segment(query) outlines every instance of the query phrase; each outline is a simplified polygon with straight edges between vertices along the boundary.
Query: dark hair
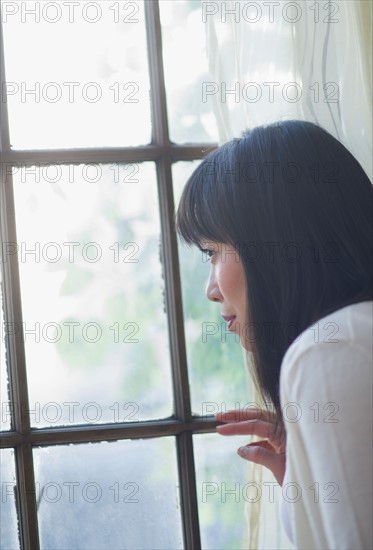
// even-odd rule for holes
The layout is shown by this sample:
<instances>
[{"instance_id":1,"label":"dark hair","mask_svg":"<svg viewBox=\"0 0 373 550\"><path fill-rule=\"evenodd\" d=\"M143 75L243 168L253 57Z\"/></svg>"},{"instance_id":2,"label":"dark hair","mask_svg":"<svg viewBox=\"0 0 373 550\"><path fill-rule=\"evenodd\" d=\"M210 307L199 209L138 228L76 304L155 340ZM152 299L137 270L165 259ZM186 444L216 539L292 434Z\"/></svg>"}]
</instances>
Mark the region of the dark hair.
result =
<instances>
[{"instance_id":1,"label":"dark hair","mask_svg":"<svg viewBox=\"0 0 373 550\"><path fill-rule=\"evenodd\" d=\"M199 246L202 241L213 241L233 245L240 255L246 275L248 298L248 322L258 330L252 346L255 378L264 401L274 404L278 420L282 422L279 394L280 367L286 350L301 332L326 315L347 305L372 299L372 254L373 232L372 223L373 187L361 165L343 145L325 130L314 123L297 120L288 120L254 128L210 153L197 168L187 182L180 201L176 217L176 227L184 242Z\"/></svg>"}]
</instances>

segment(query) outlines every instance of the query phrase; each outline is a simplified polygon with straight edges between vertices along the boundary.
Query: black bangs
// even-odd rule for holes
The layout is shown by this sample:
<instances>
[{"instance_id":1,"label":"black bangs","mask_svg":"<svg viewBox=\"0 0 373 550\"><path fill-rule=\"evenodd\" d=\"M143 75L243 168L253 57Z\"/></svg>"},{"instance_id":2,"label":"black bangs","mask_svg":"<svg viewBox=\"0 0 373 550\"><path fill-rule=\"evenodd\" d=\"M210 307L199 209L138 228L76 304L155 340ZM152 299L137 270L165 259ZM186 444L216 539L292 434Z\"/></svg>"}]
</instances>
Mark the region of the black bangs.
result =
<instances>
[{"instance_id":1,"label":"black bangs","mask_svg":"<svg viewBox=\"0 0 373 550\"><path fill-rule=\"evenodd\" d=\"M209 154L196 169L187 182L183 191L178 208L175 221L176 229L183 241L187 244L201 247L201 243L208 241L231 244L236 241L234 231L234 222L232 198L233 188L227 173L232 159L229 151L235 143L230 142Z\"/></svg>"}]
</instances>

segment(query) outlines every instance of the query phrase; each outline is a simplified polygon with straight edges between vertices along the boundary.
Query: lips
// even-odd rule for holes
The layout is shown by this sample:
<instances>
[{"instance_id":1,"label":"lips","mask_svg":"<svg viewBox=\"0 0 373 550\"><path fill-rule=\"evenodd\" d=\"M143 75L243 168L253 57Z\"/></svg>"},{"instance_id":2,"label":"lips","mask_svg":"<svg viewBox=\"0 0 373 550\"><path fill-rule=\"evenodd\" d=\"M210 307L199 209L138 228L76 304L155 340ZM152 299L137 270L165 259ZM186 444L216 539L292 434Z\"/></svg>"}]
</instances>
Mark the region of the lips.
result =
<instances>
[{"instance_id":1,"label":"lips","mask_svg":"<svg viewBox=\"0 0 373 550\"><path fill-rule=\"evenodd\" d=\"M229 316L222 315L223 319L228 323L228 330L231 330L231 328L236 318L236 316L235 315Z\"/></svg>"}]
</instances>

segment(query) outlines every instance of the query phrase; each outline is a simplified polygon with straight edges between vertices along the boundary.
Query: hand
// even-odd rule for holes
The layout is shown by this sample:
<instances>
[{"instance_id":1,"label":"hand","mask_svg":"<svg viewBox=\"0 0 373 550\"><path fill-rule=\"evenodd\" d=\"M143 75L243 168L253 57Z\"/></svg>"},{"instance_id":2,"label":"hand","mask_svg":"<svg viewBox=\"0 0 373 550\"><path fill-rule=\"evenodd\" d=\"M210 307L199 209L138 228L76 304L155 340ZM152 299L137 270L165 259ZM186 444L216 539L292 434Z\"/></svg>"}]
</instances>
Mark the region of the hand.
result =
<instances>
[{"instance_id":1,"label":"hand","mask_svg":"<svg viewBox=\"0 0 373 550\"><path fill-rule=\"evenodd\" d=\"M251 443L239 448L237 452L242 458L262 465L270 469L280 486L282 485L285 473L286 461L286 442L285 433L279 430L275 435L275 415L269 411L251 408L253 409L235 410L216 414L215 416L218 421L226 423L216 427L217 432L222 435L254 435L265 438L264 440Z\"/></svg>"}]
</instances>

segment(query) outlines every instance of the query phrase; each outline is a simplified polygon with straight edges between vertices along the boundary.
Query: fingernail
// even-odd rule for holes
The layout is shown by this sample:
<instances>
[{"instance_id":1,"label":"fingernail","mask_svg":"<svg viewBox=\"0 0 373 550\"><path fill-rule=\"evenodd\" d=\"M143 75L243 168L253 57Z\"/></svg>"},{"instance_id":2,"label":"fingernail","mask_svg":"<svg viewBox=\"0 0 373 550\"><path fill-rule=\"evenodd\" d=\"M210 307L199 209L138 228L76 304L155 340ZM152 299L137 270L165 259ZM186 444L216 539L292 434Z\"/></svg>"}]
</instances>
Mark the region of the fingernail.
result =
<instances>
[{"instance_id":1,"label":"fingernail","mask_svg":"<svg viewBox=\"0 0 373 550\"><path fill-rule=\"evenodd\" d=\"M249 455L250 453L250 449L247 447L239 447L237 450L237 452L239 455L244 457Z\"/></svg>"}]
</instances>

